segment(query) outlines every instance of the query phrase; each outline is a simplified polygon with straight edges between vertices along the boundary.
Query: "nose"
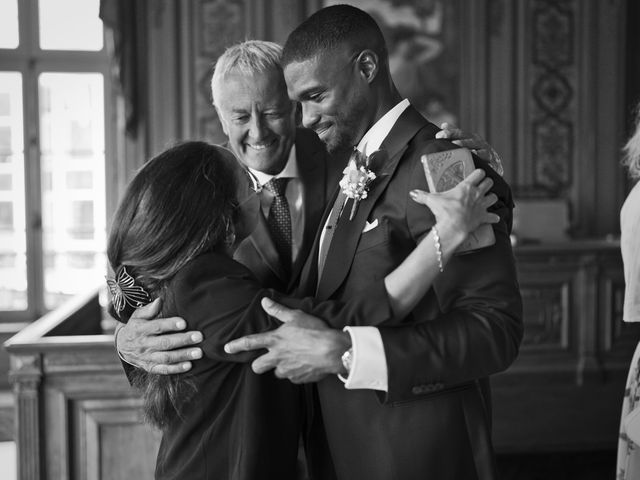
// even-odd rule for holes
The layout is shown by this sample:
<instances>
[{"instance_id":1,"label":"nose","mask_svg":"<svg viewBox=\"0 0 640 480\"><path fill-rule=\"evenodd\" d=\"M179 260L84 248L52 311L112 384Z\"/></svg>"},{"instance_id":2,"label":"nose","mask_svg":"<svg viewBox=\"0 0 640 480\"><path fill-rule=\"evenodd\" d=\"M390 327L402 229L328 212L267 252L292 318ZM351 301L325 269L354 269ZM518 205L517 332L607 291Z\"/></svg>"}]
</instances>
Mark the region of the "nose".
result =
<instances>
[{"instance_id":1,"label":"nose","mask_svg":"<svg viewBox=\"0 0 640 480\"><path fill-rule=\"evenodd\" d=\"M312 107L305 102L302 102L301 107L302 105L302 122L303 126L307 128L311 128L319 122L320 116L317 110Z\"/></svg>"},{"instance_id":2,"label":"nose","mask_svg":"<svg viewBox=\"0 0 640 480\"><path fill-rule=\"evenodd\" d=\"M249 134L251 139L255 141L260 141L264 137L265 133L265 129L264 122L261 115L255 115L251 115L249 123Z\"/></svg>"}]
</instances>

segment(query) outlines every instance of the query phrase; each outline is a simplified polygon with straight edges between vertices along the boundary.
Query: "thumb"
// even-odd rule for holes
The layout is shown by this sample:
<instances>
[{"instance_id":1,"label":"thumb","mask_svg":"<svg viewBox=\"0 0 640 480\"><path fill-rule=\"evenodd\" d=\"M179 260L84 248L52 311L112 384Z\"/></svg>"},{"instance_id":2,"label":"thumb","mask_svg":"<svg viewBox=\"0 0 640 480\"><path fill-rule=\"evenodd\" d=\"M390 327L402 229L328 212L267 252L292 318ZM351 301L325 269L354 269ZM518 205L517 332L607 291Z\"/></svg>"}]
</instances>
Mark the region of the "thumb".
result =
<instances>
[{"instance_id":1,"label":"thumb","mask_svg":"<svg viewBox=\"0 0 640 480\"><path fill-rule=\"evenodd\" d=\"M292 310L278 303L267 297L265 297L260 301L264 311L269 315L285 323L292 320Z\"/></svg>"},{"instance_id":2,"label":"thumb","mask_svg":"<svg viewBox=\"0 0 640 480\"><path fill-rule=\"evenodd\" d=\"M158 297L150 303L142 307L137 308L132 315L131 318L141 319L146 320L150 320L156 317L160 312L162 301L160 297Z\"/></svg>"}]
</instances>

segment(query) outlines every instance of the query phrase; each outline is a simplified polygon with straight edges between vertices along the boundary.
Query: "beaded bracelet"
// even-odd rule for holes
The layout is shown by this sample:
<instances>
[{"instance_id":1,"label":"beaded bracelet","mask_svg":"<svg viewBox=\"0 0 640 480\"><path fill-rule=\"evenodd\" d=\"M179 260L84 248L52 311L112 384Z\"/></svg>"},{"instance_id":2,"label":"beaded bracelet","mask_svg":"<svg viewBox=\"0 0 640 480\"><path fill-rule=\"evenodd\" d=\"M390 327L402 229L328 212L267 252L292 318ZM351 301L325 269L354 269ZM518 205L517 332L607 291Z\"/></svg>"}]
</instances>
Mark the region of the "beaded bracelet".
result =
<instances>
[{"instance_id":1,"label":"beaded bracelet","mask_svg":"<svg viewBox=\"0 0 640 480\"><path fill-rule=\"evenodd\" d=\"M434 241L438 263L439 270L442 274L443 271L442 254L440 239L436 226L432 227Z\"/></svg>"}]
</instances>

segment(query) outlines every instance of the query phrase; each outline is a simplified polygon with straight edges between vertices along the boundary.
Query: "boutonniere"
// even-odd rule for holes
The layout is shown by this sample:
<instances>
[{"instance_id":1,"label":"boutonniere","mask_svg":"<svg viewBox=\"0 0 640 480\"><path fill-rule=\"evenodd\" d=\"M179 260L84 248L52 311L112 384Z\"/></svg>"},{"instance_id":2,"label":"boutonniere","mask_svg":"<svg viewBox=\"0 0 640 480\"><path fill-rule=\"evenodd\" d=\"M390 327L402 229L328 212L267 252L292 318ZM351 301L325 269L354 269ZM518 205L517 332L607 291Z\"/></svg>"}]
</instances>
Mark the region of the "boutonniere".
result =
<instances>
[{"instance_id":1,"label":"boutonniere","mask_svg":"<svg viewBox=\"0 0 640 480\"><path fill-rule=\"evenodd\" d=\"M375 180L377 176L370 168L370 159L377 151L368 156L365 155L355 148L347 166L343 172L343 177L339 183L343 193L348 198L354 199L350 214L349 220L352 220L356 214L359 202L367 198L371 183Z\"/></svg>"}]
</instances>

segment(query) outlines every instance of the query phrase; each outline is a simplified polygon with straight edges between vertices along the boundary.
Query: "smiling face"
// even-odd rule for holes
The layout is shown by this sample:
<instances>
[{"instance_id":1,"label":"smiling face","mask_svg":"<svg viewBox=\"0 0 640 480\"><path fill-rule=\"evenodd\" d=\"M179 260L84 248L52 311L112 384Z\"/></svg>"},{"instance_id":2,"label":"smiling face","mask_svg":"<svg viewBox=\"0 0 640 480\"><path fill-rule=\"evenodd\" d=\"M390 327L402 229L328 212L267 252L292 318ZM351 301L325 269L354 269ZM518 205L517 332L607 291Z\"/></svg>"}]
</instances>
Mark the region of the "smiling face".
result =
<instances>
[{"instance_id":1,"label":"smiling face","mask_svg":"<svg viewBox=\"0 0 640 480\"><path fill-rule=\"evenodd\" d=\"M283 69L290 98L300 102L302 107L303 123L305 127L313 129L331 152L355 146L364 135L371 122L376 103L371 101L369 84L358 68L357 56L345 48L340 50L299 62L291 62Z\"/></svg>"},{"instance_id":2,"label":"smiling face","mask_svg":"<svg viewBox=\"0 0 640 480\"><path fill-rule=\"evenodd\" d=\"M226 75L220 85L219 99L216 105L224 131L228 138L230 148L245 166L272 175L279 173L286 165L289 153L295 138L295 110L292 103L288 98L283 76L276 69L267 72L249 75L233 72Z\"/></svg>"}]
</instances>

